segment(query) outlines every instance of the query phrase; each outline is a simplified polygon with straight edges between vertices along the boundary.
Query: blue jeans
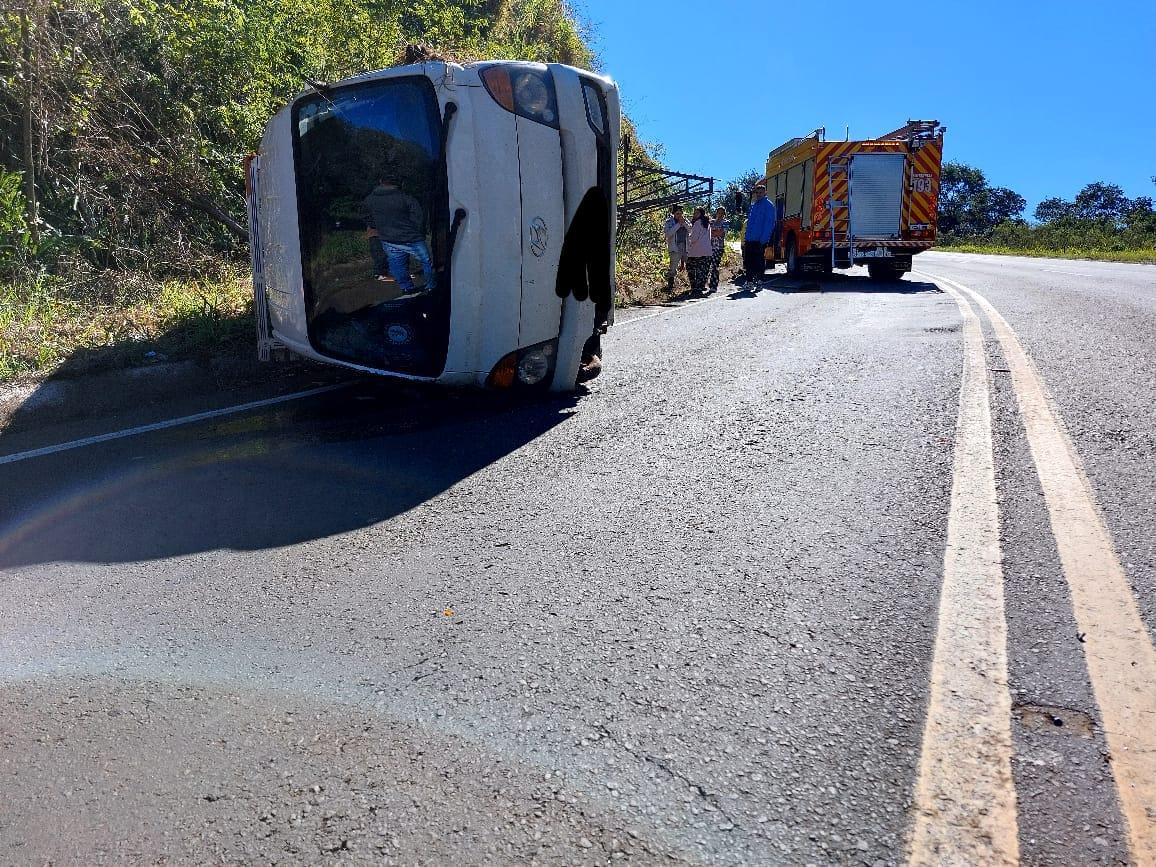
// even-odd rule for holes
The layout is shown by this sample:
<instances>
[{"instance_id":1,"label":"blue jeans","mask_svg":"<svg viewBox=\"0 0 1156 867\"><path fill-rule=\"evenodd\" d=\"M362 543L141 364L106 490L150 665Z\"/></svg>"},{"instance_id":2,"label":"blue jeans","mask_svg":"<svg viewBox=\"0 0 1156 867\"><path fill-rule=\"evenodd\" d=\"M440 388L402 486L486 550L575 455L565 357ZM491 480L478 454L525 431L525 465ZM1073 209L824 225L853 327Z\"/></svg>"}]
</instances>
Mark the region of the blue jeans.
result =
<instances>
[{"instance_id":1,"label":"blue jeans","mask_svg":"<svg viewBox=\"0 0 1156 867\"><path fill-rule=\"evenodd\" d=\"M412 256L418 260L421 265L427 290L435 288L435 281L430 253L425 241L419 241L407 244L398 244L382 241L381 243L388 260L389 270L404 294L412 292L415 288L409 273L409 257Z\"/></svg>"}]
</instances>

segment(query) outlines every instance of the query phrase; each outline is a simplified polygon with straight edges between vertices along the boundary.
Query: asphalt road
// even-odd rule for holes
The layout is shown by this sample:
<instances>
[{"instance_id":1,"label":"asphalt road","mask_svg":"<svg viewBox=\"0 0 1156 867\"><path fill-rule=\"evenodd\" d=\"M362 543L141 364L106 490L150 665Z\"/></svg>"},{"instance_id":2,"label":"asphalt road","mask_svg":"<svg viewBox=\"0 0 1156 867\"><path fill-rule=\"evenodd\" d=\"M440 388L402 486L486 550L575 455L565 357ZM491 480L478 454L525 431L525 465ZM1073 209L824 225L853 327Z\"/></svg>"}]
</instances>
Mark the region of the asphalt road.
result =
<instances>
[{"instance_id":1,"label":"asphalt road","mask_svg":"<svg viewBox=\"0 0 1156 867\"><path fill-rule=\"evenodd\" d=\"M857 274L825 280L819 290L734 290L683 307L626 312L606 340L606 371L583 396L524 404L365 383L268 408L0 465L0 863L776 864L900 864L908 859L937 641L965 350L957 299L922 276L880 286ZM1113 757L1011 375L1012 366L985 321L1006 628L1011 753L1018 859L1026 865L1146 863L1117 792L1118 757ZM928 253L916 267L981 292L1008 320L1042 376L1082 463L1151 640L1156 626L1156 359L1156 268ZM109 418L82 430L48 431L0 442L6 454L128 425Z\"/></svg>"}]
</instances>

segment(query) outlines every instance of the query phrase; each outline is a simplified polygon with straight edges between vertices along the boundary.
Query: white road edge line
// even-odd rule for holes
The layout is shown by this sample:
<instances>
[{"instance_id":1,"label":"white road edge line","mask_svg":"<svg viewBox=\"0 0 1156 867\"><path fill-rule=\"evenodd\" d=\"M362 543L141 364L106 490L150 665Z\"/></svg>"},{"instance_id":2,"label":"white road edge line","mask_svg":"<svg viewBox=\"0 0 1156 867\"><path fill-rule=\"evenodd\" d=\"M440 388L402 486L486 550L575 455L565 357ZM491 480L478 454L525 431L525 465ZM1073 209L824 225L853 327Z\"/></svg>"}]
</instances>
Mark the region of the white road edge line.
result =
<instances>
[{"instance_id":1,"label":"white road edge line","mask_svg":"<svg viewBox=\"0 0 1156 867\"><path fill-rule=\"evenodd\" d=\"M1111 768L1127 826L1132 855L1137 865L1156 865L1156 652L1083 465L1040 375L1009 323L982 295L956 281L922 273L945 289L953 287L973 298L988 317L999 340L1011 375L1071 598L1078 628L1084 634L1084 653L1111 758Z\"/></svg>"},{"instance_id":2,"label":"white road edge line","mask_svg":"<svg viewBox=\"0 0 1156 867\"><path fill-rule=\"evenodd\" d=\"M0 456L0 465L8 464L109 441L193 423L308 397L348 387L348 383L338 384L210 411L86 438L9 455ZM697 306L697 302L670 308L646 315L629 319L614 326L619 327L665 314L675 314ZM706 301L714 301L720 298L713 298Z\"/></svg>"},{"instance_id":3,"label":"white road edge line","mask_svg":"<svg viewBox=\"0 0 1156 867\"><path fill-rule=\"evenodd\" d=\"M1002 564L994 467L988 373L981 326L973 309L961 295L948 289L958 305L964 324L964 359L953 463L953 476L943 574L928 706L915 794L915 817L908 858L908 865L1017 864L1019 856L1016 797L1011 767L1011 698L1008 684Z\"/></svg>"},{"instance_id":4,"label":"white road edge line","mask_svg":"<svg viewBox=\"0 0 1156 867\"><path fill-rule=\"evenodd\" d=\"M0 456L0 465L13 463L109 441L180 426L318 395L348 387L349 383L337 384L204 412L58 444L8 455Z\"/></svg>"},{"instance_id":5,"label":"white road edge line","mask_svg":"<svg viewBox=\"0 0 1156 867\"><path fill-rule=\"evenodd\" d=\"M1109 275L1097 275L1080 272L1069 271L1057 269L1045 268L1040 268L1036 270L1051 273L1060 274L1066 276L1080 276L1094 279L1107 277Z\"/></svg>"},{"instance_id":6,"label":"white road edge line","mask_svg":"<svg viewBox=\"0 0 1156 867\"><path fill-rule=\"evenodd\" d=\"M617 322L611 327L615 328L624 327L631 324L648 319L667 314L674 314L698 307L702 304L719 301L728 296L722 295L718 295L713 297L669 307L665 307L659 311Z\"/></svg>"}]
</instances>

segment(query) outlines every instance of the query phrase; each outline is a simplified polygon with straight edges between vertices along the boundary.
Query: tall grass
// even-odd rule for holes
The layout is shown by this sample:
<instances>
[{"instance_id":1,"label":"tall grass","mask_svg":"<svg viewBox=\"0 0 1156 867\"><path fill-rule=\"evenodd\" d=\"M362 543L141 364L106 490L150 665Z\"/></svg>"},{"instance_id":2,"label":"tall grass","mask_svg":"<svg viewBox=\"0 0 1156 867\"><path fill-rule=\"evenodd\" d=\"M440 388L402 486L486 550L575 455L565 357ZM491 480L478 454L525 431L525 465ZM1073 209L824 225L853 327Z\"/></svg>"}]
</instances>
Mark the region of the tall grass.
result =
<instances>
[{"instance_id":1,"label":"tall grass","mask_svg":"<svg viewBox=\"0 0 1156 867\"><path fill-rule=\"evenodd\" d=\"M66 363L76 372L145 363L176 355L186 357L202 352L216 352L248 346L252 339L251 293L248 275L236 267L210 278L165 281L150 287L119 286L116 274L99 275L80 285L73 279L30 273L0 284L0 382L18 380L48 373Z\"/></svg>"},{"instance_id":2,"label":"tall grass","mask_svg":"<svg viewBox=\"0 0 1156 867\"><path fill-rule=\"evenodd\" d=\"M964 243L963 244L938 245L933 249L950 252L1024 256L1029 257L1075 259L1146 264L1156 264L1156 248L1109 250L1068 247L1054 248L1022 247L993 244Z\"/></svg>"}]
</instances>

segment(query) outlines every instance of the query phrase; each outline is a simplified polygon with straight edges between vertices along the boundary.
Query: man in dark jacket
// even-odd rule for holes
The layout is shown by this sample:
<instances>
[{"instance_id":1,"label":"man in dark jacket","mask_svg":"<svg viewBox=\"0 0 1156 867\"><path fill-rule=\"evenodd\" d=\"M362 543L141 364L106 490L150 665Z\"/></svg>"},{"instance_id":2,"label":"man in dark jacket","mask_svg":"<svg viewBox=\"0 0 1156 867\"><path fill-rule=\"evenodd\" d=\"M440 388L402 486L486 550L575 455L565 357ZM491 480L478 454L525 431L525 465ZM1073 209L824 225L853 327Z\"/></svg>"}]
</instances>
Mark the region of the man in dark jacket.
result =
<instances>
[{"instance_id":1,"label":"man in dark jacket","mask_svg":"<svg viewBox=\"0 0 1156 867\"><path fill-rule=\"evenodd\" d=\"M383 178L363 202L369 218L376 231L388 261L390 271L404 295L414 292L415 288L409 273L409 257L414 256L422 266L426 291L436 288L429 248L425 242L424 213L419 202L412 196L400 190L390 178Z\"/></svg>"}]
</instances>

